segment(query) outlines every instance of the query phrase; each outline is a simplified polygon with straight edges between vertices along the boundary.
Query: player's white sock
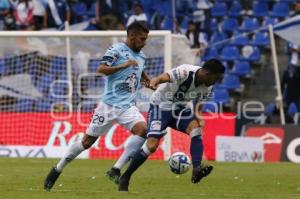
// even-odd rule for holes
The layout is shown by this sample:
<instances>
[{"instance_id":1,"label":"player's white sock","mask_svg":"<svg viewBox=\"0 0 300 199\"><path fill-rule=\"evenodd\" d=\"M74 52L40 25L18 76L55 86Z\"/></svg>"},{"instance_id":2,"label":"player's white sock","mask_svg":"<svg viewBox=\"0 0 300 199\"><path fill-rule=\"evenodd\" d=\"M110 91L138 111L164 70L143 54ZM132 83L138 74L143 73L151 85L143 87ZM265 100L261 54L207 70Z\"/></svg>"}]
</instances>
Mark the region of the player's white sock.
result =
<instances>
[{"instance_id":1,"label":"player's white sock","mask_svg":"<svg viewBox=\"0 0 300 199\"><path fill-rule=\"evenodd\" d=\"M86 149L83 146L81 141L78 142L75 142L75 143L71 145L64 157L60 160L56 166L56 168L58 172L62 172L63 168L75 158L83 151Z\"/></svg>"},{"instance_id":2,"label":"player's white sock","mask_svg":"<svg viewBox=\"0 0 300 199\"><path fill-rule=\"evenodd\" d=\"M124 151L117 161L114 165L113 167L115 168L122 169L122 168L129 160L129 158L133 156L135 152L137 152L141 147L145 141L145 139L137 135L134 135L130 137L124 148Z\"/></svg>"}]
</instances>

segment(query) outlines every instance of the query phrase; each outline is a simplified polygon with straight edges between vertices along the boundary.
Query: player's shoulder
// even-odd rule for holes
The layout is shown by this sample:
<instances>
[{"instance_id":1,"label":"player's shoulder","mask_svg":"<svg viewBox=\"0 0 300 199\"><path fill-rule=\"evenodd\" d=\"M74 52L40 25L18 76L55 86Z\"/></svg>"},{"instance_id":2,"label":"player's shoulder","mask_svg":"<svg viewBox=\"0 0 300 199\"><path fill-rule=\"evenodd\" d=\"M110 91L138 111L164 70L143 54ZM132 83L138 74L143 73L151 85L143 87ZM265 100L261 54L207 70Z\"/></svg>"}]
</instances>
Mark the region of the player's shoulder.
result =
<instances>
[{"instance_id":1,"label":"player's shoulder","mask_svg":"<svg viewBox=\"0 0 300 199\"><path fill-rule=\"evenodd\" d=\"M190 72L194 72L201 68L201 66L194 65L188 64L183 64L177 67L184 70L185 70L189 72L192 71Z\"/></svg>"},{"instance_id":2,"label":"player's shoulder","mask_svg":"<svg viewBox=\"0 0 300 199\"><path fill-rule=\"evenodd\" d=\"M139 54L142 58L146 59L146 56L144 52L142 51L141 50Z\"/></svg>"},{"instance_id":3,"label":"player's shoulder","mask_svg":"<svg viewBox=\"0 0 300 199\"><path fill-rule=\"evenodd\" d=\"M122 42L118 42L120 43L115 43L110 46L109 49L119 50L127 48L126 47L126 45Z\"/></svg>"}]
</instances>

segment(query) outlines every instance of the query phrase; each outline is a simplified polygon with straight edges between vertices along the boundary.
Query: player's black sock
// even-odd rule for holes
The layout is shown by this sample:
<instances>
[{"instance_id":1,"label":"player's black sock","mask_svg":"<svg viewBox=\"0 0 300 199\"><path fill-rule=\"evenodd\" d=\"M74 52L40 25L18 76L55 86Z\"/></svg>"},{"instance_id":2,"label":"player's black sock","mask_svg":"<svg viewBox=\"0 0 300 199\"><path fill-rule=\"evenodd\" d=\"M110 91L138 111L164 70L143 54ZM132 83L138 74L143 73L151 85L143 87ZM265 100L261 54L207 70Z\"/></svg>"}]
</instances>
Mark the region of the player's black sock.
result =
<instances>
[{"instance_id":1,"label":"player's black sock","mask_svg":"<svg viewBox=\"0 0 300 199\"><path fill-rule=\"evenodd\" d=\"M192 136L190 148L190 153L192 157L192 161L193 167L197 167L200 166L202 159L203 150L203 146L202 139L200 135L198 135L193 137Z\"/></svg>"},{"instance_id":2,"label":"player's black sock","mask_svg":"<svg viewBox=\"0 0 300 199\"><path fill-rule=\"evenodd\" d=\"M136 153L133 157L127 169L123 175L124 177L129 178L130 178L133 173L147 160L148 156L143 150L142 148L141 150Z\"/></svg>"}]
</instances>

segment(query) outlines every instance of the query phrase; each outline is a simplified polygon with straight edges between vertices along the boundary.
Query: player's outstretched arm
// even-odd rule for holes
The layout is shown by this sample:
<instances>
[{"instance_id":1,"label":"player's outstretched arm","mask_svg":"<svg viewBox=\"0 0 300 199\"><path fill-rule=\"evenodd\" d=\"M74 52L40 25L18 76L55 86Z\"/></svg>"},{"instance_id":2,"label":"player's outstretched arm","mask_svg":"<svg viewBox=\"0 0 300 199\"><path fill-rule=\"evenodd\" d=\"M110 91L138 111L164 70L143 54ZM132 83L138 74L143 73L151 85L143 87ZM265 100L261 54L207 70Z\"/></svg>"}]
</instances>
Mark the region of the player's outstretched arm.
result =
<instances>
[{"instance_id":1,"label":"player's outstretched arm","mask_svg":"<svg viewBox=\"0 0 300 199\"><path fill-rule=\"evenodd\" d=\"M150 88L155 90L156 88L157 90L158 85L164 83L172 81L170 79L170 77L168 73L164 73L154 78L150 81Z\"/></svg>"},{"instance_id":2,"label":"player's outstretched arm","mask_svg":"<svg viewBox=\"0 0 300 199\"><path fill-rule=\"evenodd\" d=\"M137 62L134 60L128 60L128 61L118 65L114 66L109 66L105 64L102 64L98 67L97 72L98 73L100 73L106 75L110 75L119 71L128 67L133 66L138 66Z\"/></svg>"}]
</instances>

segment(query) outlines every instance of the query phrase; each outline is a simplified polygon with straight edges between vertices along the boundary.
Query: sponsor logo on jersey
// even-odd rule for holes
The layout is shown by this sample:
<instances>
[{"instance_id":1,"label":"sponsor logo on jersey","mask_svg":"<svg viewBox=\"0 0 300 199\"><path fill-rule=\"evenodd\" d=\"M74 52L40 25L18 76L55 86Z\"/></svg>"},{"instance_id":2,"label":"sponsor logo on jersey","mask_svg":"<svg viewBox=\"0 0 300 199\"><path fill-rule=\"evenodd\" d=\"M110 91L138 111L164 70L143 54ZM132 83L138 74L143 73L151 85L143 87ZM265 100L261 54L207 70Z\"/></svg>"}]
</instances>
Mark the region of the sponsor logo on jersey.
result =
<instances>
[{"instance_id":1,"label":"sponsor logo on jersey","mask_svg":"<svg viewBox=\"0 0 300 199\"><path fill-rule=\"evenodd\" d=\"M152 121L150 126L150 130L155 131L160 131L161 129L161 121Z\"/></svg>"}]
</instances>

